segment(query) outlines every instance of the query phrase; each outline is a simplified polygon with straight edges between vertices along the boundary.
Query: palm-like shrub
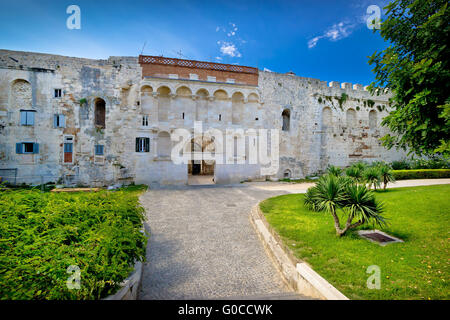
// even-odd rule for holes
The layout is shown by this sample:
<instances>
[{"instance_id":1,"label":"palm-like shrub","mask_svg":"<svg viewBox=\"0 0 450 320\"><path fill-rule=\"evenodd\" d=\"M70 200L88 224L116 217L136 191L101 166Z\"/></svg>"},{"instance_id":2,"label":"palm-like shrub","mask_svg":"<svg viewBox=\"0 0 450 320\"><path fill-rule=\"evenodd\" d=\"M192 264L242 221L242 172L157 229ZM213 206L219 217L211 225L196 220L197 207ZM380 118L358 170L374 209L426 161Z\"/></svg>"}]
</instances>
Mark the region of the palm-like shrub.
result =
<instances>
[{"instance_id":1,"label":"palm-like shrub","mask_svg":"<svg viewBox=\"0 0 450 320\"><path fill-rule=\"evenodd\" d=\"M352 167L347 168L345 173L347 174L345 175L351 178L356 182L361 182L362 180L362 171L359 167L355 166L350 166Z\"/></svg>"},{"instance_id":2,"label":"palm-like shrub","mask_svg":"<svg viewBox=\"0 0 450 320\"><path fill-rule=\"evenodd\" d=\"M361 161L359 161L354 163L353 162L352 167L355 167L361 170L362 171L364 171L368 166L367 164Z\"/></svg>"},{"instance_id":3,"label":"palm-like shrub","mask_svg":"<svg viewBox=\"0 0 450 320\"><path fill-rule=\"evenodd\" d=\"M313 211L326 212L332 215L337 235L342 236L350 229L355 228L371 221L380 224L384 223L384 219L380 214L383 209L381 205L376 202L374 194L364 186L358 185L351 179L347 177L339 177L329 174L321 177L314 187L309 188L305 195L304 202L307 207ZM342 229L337 212L338 208L348 214L347 221ZM356 219L356 223L352 221Z\"/></svg>"},{"instance_id":4,"label":"palm-like shrub","mask_svg":"<svg viewBox=\"0 0 450 320\"><path fill-rule=\"evenodd\" d=\"M341 175L343 171L341 168L334 166L329 166L327 169L327 173L331 175L333 175L337 177Z\"/></svg>"},{"instance_id":5,"label":"palm-like shrub","mask_svg":"<svg viewBox=\"0 0 450 320\"><path fill-rule=\"evenodd\" d=\"M347 185L345 189L345 204L344 209L348 214L348 218L345 226L343 232L347 231L348 229L355 228L369 221L381 226L386 225L385 219L380 215L384 210L382 204L376 201L375 194L364 185L351 184L353 185ZM353 219L358 220L352 224Z\"/></svg>"},{"instance_id":6,"label":"palm-like shrub","mask_svg":"<svg viewBox=\"0 0 450 320\"><path fill-rule=\"evenodd\" d=\"M370 189L372 185L375 190L376 190L376 188L380 186L381 180L381 176L380 171L378 167L371 167L364 170L363 175L363 179L368 185Z\"/></svg>"},{"instance_id":7,"label":"palm-like shrub","mask_svg":"<svg viewBox=\"0 0 450 320\"><path fill-rule=\"evenodd\" d=\"M388 183L393 182L395 182L395 179L391 169L388 165L382 165L384 166L380 166L379 171L381 178L381 179L383 182L383 189L385 190Z\"/></svg>"}]
</instances>

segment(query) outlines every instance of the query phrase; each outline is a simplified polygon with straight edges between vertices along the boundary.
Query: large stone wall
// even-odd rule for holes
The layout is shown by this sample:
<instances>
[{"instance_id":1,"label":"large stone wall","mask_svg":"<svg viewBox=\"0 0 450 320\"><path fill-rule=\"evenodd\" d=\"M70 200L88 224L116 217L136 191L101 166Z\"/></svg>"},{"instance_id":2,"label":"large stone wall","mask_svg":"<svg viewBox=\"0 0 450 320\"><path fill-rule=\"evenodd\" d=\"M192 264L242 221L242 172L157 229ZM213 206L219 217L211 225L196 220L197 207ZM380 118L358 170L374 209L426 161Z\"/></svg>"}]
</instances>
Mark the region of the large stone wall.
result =
<instances>
[{"instance_id":1,"label":"large stone wall","mask_svg":"<svg viewBox=\"0 0 450 320\"><path fill-rule=\"evenodd\" d=\"M281 178L287 175L293 178L300 178L322 171L330 164L345 166L356 160L391 160L403 157L401 152L384 150L378 140L386 131L380 125L381 118L387 113L388 95L373 97L359 85L343 84L344 90L335 82L331 87L322 81L285 74L259 72L258 86L185 80L144 77L137 57L111 57L106 60L95 60L34 53L0 50L0 169L16 168L18 173L18 183L22 182L35 184L52 181L91 185L104 185L135 182L153 185L172 184L186 184L188 180L188 164L175 165L167 155L168 137L176 128L184 128L192 132L195 121L202 121L204 130L211 128L222 130L231 129L255 129L280 129L280 147L279 172L270 178ZM259 166L246 163L241 165L215 164L215 183L230 183L247 179L266 178L260 174ZM106 110L105 129L94 125L95 102L104 99ZM17 154L15 148L19 142L39 143L39 152L34 154ZM66 137L74 137L73 163L64 163L63 144ZM35 123L31 126L20 125L20 109L35 111ZM150 152L136 152L135 137L146 137L150 139ZM54 128L54 114L65 115L65 128ZM289 115L289 131L281 131L284 109ZM104 156L95 156L94 145L104 145ZM61 97L54 97L54 89L62 89ZM143 115L148 116L148 125L143 124ZM247 148L252 139L246 138ZM0 170L0 176L6 172Z\"/></svg>"}]
</instances>

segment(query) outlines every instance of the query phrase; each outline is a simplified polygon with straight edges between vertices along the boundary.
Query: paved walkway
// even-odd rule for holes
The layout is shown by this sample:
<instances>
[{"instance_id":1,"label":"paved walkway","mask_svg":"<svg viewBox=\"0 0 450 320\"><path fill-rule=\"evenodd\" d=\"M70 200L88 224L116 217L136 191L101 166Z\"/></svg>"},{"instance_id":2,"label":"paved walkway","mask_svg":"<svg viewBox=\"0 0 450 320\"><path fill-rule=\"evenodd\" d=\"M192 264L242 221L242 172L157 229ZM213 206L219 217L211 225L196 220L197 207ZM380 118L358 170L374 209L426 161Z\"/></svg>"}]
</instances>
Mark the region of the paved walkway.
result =
<instances>
[{"instance_id":1,"label":"paved walkway","mask_svg":"<svg viewBox=\"0 0 450 320\"><path fill-rule=\"evenodd\" d=\"M277 182L251 182L245 184L252 187L257 189L271 191L284 191L290 193L305 193L308 188L314 185L314 183L301 183ZM450 184L450 179L421 179L417 180L403 180L388 184L387 188L409 187L420 186L436 185L443 184Z\"/></svg>"},{"instance_id":2,"label":"paved walkway","mask_svg":"<svg viewBox=\"0 0 450 320\"><path fill-rule=\"evenodd\" d=\"M249 220L249 213L252 207L263 199L284 193L256 189L240 184L232 187L216 186L193 186L179 190L150 190L141 196L141 202L146 209L148 218L147 227L151 233L144 270L140 299L203 299L251 296L258 297L284 295L290 292L282 280L280 275L265 252L263 247Z\"/></svg>"},{"instance_id":3,"label":"paved walkway","mask_svg":"<svg viewBox=\"0 0 450 320\"><path fill-rule=\"evenodd\" d=\"M142 195L140 200L147 213L146 227L151 234L147 252L147 261L144 266L142 286L139 299L214 299L227 298L284 299L288 297L297 299L306 297L292 295L266 253L249 220L250 208L262 200L280 194L305 192L311 184L275 183L271 182L259 183L254 182L229 186L191 186L179 189L151 190ZM391 187L426 185L450 183L450 178L436 180L412 180L396 182Z\"/></svg>"}]
</instances>

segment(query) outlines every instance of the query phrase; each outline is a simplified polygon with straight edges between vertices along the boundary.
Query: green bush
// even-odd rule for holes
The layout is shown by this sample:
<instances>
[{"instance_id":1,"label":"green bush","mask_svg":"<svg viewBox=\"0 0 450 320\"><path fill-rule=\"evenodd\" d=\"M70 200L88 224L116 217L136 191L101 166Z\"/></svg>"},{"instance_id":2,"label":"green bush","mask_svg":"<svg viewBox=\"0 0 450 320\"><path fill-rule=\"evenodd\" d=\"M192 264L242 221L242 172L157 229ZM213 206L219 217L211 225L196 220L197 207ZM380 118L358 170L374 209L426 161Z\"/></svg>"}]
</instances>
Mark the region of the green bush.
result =
<instances>
[{"instance_id":1,"label":"green bush","mask_svg":"<svg viewBox=\"0 0 450 320\"><path fill-rule=\"evenodd\" d=\"M0 299L99 299L116 292L123 280L128 277L136 260L144 260L146 237L141 231L144 215L137 198L138 192L122 190L115 192L102 191L97 193L44 193L34 190L6 191L0 192L0 281ZM79 266L81 273L81 288L69 290L66 285L67 279L72 275L66 272L70 265Z\"/></svg>"},{"instance_id":2,"label":"green bush","mask_svg":"<svg viewBox=\"0 0 450 320\"><path fill-rule=\"evenodd\" d=\"M407 160L403 159L402 160L394 161L391 164L392 169L395 170L405 170L410 169L410 164Z\"/></svg>"},{"instance_id":3,"label":"green bush","mask_svg":"<svg viewBox=\"0 0 450 320\"><path fill-rule=\"evenodd\" d=\"M437 158L425 159L414 159L408 160L404 159L397 161L393 161L391 164L392 169L396 170L419 169L450 169L450 161L447 159L441 158Z\"/></svg>"},{"instance_id":4,"label":"green bush","mask_svg":"<svg viewBox=\"0 0 450 320\"><path fill-rule=\"evenodd\" d=\"M422 169L418 170L393 170L392 173L394 177L396 180L417 179L422 179L445 178L450 178L450 169Z\"/></svg>"}]
</instances>

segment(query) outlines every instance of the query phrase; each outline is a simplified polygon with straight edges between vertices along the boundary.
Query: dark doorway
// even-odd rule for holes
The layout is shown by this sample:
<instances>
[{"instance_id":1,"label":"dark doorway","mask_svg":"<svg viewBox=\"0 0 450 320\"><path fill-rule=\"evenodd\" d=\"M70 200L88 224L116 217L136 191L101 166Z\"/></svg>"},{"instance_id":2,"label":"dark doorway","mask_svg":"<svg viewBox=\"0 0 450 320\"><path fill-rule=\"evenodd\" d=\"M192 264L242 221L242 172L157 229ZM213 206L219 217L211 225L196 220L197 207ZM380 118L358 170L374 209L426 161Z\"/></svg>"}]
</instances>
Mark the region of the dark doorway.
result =
<instances>
[{"instance_id":1,"label":"dark doorway","mask_svg":"<svg viewBox=\"0 0 450 320\"><path fill-rule=\"evenodd\" d=\"M200 174L201 170L201 164L194 163L194 162L193 160L192 169L192 175L196 175Z\"/></svg>"}]
</instances>

